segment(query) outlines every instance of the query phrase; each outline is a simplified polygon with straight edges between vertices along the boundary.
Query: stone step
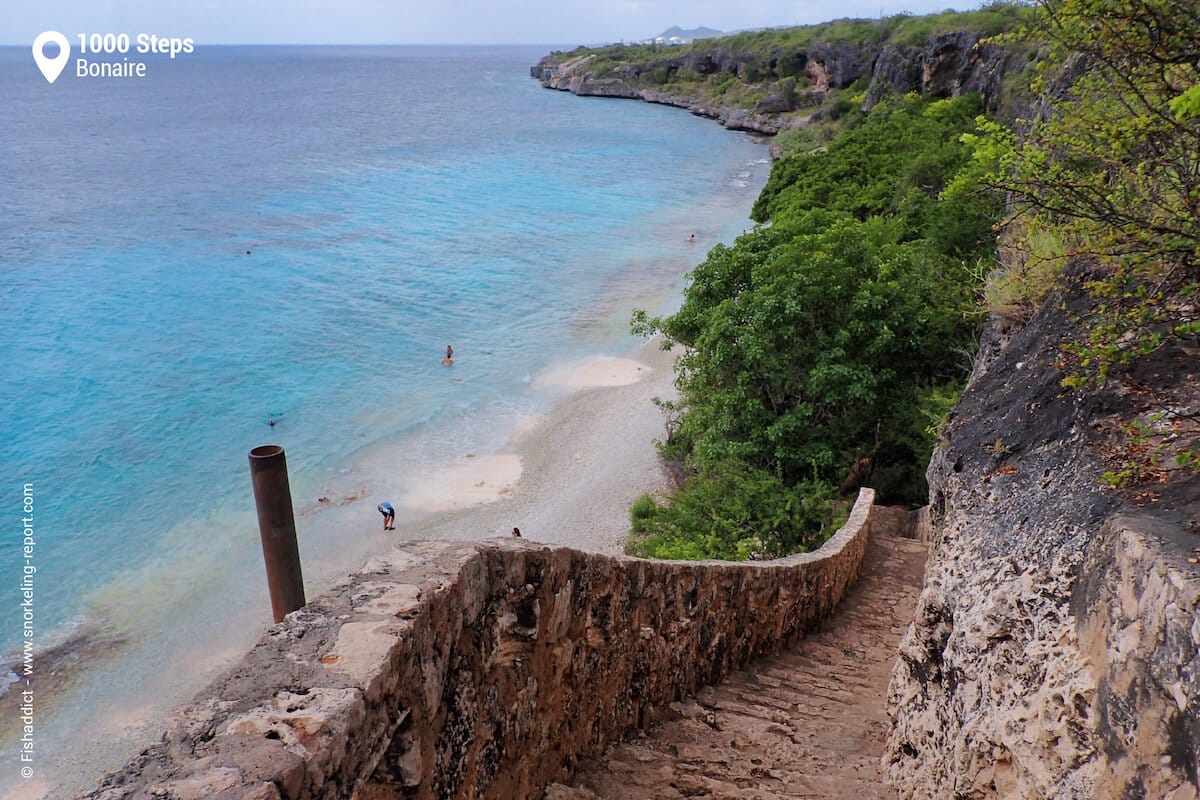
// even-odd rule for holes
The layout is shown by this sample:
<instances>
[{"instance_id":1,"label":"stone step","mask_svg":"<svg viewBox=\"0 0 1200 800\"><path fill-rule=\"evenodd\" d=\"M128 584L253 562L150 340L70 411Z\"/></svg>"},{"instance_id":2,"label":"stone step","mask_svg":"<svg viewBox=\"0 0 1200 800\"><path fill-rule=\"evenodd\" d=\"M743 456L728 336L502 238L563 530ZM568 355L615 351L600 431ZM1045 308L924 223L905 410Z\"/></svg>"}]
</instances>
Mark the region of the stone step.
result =
<instances>
[{"instance_id":1,"label":"stone step","mask_svg":"<svg viewBox=\"0 0 1200 800\"><path fill-rule=\"evenodd\" d=\"M899 639L911 619L920 587L927 550L923 542L877 535L869 548L862 577L826 628L809 636L790 651L758 661L751 670L733 673L724 684L699 690L694 698L672 705L669 714L648 733L632 741L611 744L602 756L581 762L570 785L555 784L546 791L546 800L673 800L677 798L756 799L821 798L825 800L894 800L896 794L885 782L880 760L887 731L884 698Z\"/></svg>"}]
</instances>

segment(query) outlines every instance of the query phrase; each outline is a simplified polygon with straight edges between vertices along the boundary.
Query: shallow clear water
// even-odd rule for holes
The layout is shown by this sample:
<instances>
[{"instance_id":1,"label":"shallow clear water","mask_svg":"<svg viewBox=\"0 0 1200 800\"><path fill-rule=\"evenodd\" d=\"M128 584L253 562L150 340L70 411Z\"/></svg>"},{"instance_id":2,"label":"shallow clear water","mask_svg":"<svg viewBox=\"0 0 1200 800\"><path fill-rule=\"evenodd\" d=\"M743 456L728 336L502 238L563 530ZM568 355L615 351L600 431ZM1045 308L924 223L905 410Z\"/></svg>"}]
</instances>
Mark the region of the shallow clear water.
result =
<instances>
[{"instance_id":1,"label":"shallow clear water","mask_svg":"<svg viewBox=\"0 0 1200 800\"><path fill-rule=\"evenodd\" d=\"M171 671L194 667L198 641L215 664L260 629L266 604L245 453L268 441L286 446L296 505L363 492L363 502L299 518L302 554L326 577L348 570L363 551L361 530L377 527L374 503L403 491L407 477L448 455L500 447L522 419L546 411L556 396L530 379L556 362L631 347L625 326L631 304L675 290L703 250L684 241L691 232L705 245L736 235L765 169L765 146L680 111L646 104L578 98L542 89L527 73L544 48L230 48L159 65L142 81L41 81L25 48L0 48L0 313L5 321L0 362L0 491L8 534L0 538L0 586L17 587L20 569L19 495L26 482L36 491L37 643L42 649L82 628L118 633L128 644L89 667L96 677L59 698L59 727L138 694L147 683L169 686ZM0 629L0 652L13 653L22 634L16 620ZM69 740L45 717L47 750ZM457 351L453 371L438 365L447 342Z\"/></svg>"}]
</instances>

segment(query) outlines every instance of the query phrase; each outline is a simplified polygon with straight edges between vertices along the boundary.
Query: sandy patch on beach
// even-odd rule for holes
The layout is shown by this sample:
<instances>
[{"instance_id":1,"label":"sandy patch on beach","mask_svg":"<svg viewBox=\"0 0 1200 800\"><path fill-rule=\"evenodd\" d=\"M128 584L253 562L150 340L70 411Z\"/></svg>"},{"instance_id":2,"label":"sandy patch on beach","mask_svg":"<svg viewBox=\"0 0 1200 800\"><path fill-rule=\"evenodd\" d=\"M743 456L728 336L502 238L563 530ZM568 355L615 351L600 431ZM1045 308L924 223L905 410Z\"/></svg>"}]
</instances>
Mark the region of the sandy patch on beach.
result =
<instances>
[{"instance_id":1,"label":"sandy patch on beach","mask_svg":"<svg viewBox=\"0 0 1200 800\"><path fill-rule=\"evenodd\" d=\"M107 729L114 735L122 735L138 729L154 721L156 713L160 711L154 704L147 704L132 708L124 708L105 717L104 722Z\"/></svg>"},{"instance_id":2,"label":"sandy patch on beach","mask_svg":"<svg viewBox=\"0 0 1200 800\"><path fill-rule=\"evenodd\" d=\"M555 386L576 391L593 388L625 386L636 383L649 376L654 370L648 365L635 359L607 356L598 356L592 358L555 367L539 375L536 379L537 384Z\"/></svg>"},{"instance_id":3,"label":"sandy patch on beach","mask_svg":"<svg viewBox=\"0 0 1200 800\"><path fill-rule=\"evenodd\" d=\"M656 453L654 440L664 435L664 417L651 401L655 396L673 399L673 352L662 351L657 340L645 344L630 358L602 358L576 362L560 372L576 390L531 426L523 426L506 449L519 455L520 471L510 490L490 502L411 520L398 519L399 539L479 539L507 535L517 525L527 539L610 553L622 553L629 528L629 505L643 492L659 493L669 486Z\"/></svg>"},{"instance_id":4,"label":"sandy patch on beach","mask_svg":"<svg viewBox=\"0 0 1200 800\"><path fill-rule=\"evenodd\" d=\"M493 502L510 493L522 474L522 462L518 455L510 453L469 455L457 463L436 469L416 480L401 499L401 504L407 509L424 512L445 512Z\"/></svg>"},{"instance_id":5,"label":"sandy patch on beach","mask_svg":"<svg viewBox=\"0 0 1200 800\"><path fill-rule=\"evenodd\" d=\"M10 794L6 795L9 800L40 800L48 796L53 787L42 774L37 774L16 787Z\"/></svg>"}]
</instances>

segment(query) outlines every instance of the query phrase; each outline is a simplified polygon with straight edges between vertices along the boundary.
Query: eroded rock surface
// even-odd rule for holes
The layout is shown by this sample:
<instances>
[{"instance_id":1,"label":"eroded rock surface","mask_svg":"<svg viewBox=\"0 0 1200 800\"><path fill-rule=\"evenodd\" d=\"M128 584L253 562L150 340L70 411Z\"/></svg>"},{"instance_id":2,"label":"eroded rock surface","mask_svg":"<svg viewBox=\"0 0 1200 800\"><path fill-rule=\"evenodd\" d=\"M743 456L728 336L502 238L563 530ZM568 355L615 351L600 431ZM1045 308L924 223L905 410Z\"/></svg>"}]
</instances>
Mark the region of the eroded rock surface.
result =
<instances>
[{"instance_id":1,"label":"eroded rock surface","mask_svg":"<svg viewBox=\"0 0 1200 800\"><path fill-rule=\"evenodd\" d=\"M1121 385L1081 398L1062 389L1061 343L1074 329L1071 317L1087 311L1081 293L1051 298L1028 325L1009 339L995 323L985 338L972 379L929 466L933 551L913 623L902 642L889 694L889 713L896 723L887 748L889 774L904 797L924 800L1002 798L1106 799L1196 798L1200 755L1200 608L1200 570L1189 560L1200 541L1187 526L1197 515L1195 475L1140 509L1101 487L1102 432L1140 410L1144 389ZM1163 350L1146 361L1147 383L1196 394L1196 354Z\"/></svg>"},{"instance_id":2,"label":"eroded rock surface","mask_svg":"<svg viewBox=\"0 0 1200 800\"><path fill-rule=\"evenodd\" d=\"M1008 51L999 45L981 41L974 31L959 31L931 36L924 48L892 46L872 47L846 42L816 42L803 51L741 52L717 46L642 62L597 67L593 54L552 54L541 59L529 72L546 87L580 95L637 99L684 108L693 113L718 120L727 128L773 135L787 129L803 126L831 90L847 89L858 80L870 76L864 109L870 109L889 93L903 94L916 91L942 98L977 91L992 109L1000 99L1001 81L1006 71L1015 67ZM752 111L734 104L682 94L669 84L654 83L655 76L669 76L681 70L702 76L725 74L747 79L751 66L760 75L765 94ZM806 84L797 92L796 79Z\"/></svg>"}]
</instances>

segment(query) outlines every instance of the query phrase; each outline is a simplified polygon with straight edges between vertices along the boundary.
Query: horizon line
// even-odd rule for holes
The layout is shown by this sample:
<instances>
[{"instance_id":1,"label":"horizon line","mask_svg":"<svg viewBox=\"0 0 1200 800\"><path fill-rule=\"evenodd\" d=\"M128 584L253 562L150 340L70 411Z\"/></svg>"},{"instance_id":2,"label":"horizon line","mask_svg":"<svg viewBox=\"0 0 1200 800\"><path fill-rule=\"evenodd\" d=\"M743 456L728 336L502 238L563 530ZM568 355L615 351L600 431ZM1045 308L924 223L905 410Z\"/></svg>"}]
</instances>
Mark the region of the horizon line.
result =
<instances>
[{"instance_id":1,"label":"horizon line","mask_svg":"<svg viewBox=\"0 0 1200 800\"><path fill-rule=\"evenodd\" d=\"M538 42L204 42L193 39L194 44L198 47L240 47L244 46L271 47L303 46L310 47L384 47L407 46L510 46L514 47L533 46L564 46L564 43ZM32 42L0 42L0 48L15 47L29 49ZM600 46L601 42L576 45L577 46ZM605 44L613 44L619 42L606 42Z\"/></svg>"}]
</instances>

